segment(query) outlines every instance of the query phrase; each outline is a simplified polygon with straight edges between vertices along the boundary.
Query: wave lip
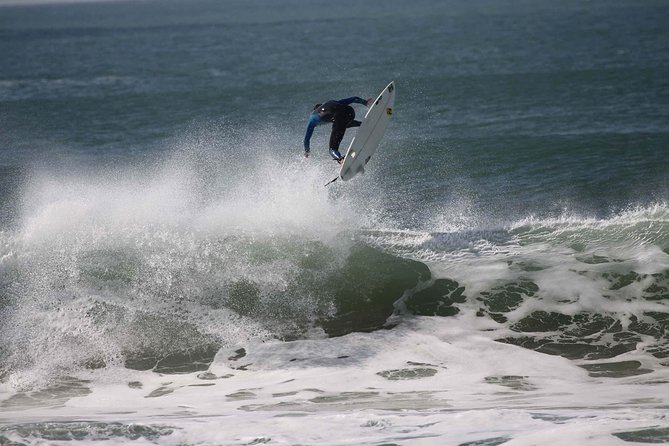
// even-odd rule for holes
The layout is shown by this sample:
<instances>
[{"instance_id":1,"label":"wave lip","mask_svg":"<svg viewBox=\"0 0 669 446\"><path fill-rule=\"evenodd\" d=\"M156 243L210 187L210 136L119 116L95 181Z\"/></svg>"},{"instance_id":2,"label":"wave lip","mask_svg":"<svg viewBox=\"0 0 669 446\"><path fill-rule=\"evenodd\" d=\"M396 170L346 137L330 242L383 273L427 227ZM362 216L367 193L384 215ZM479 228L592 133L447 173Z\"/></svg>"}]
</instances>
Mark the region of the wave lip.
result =
<instances>
[{"instance_id":1,"label":"wave lip","mask_svg":"<svg viewBox=\"0 0 669 446\"><path fill-rule=\"evenodd\" d=\"M336 336L359 330L368 331L383 327L394 311L393 302L430 274L423 264L374 250L354 238L362 220L351 201L331 198L332 190L323 188L324 167L257 157L257 164L247 165L248 152L211 150L206 139L203 146L176 151L161 165L151 169L56 173L36 170L25 187L18 230L5 233L1 268L2 286L12 298L2 303L0 349L4 353L0 373L17 388L47 386L55 379L85 370L127 368L165 373L189 373L206 370L218 350L254 339L293 339L309 336ZM236 142L250 151L255 150L249 141Z\"/></svg>"}]
</instances>

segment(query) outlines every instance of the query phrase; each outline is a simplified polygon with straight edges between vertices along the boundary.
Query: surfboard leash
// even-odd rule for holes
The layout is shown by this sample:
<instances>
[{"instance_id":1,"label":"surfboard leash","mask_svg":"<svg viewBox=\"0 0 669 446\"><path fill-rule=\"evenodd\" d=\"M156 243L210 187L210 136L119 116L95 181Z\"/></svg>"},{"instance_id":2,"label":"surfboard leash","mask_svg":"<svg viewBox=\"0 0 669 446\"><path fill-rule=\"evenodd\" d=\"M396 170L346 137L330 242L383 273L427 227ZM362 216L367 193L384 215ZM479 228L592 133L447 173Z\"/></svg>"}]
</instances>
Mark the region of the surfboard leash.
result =
<instances>
[{"instance_id":1,"label":"surfboard leash","mask_svg":"<svg viewBox=\"0 0 669 446\"><path fill-rule=\"evenodd\" d=\"M326 184L325 183L325 187L326 187L331 184L338 180L339 176L336 177L332 180Z\"/></svg>"}]
</instances>

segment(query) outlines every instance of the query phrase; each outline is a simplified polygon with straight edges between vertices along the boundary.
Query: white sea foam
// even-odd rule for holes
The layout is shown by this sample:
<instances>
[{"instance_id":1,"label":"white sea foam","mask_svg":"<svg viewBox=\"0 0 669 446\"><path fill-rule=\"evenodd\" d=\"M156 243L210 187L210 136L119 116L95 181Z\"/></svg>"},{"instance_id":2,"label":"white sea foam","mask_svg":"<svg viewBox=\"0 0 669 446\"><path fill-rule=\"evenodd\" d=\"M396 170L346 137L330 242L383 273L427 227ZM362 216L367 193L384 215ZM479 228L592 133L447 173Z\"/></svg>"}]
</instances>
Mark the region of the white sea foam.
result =
<instances>
[{"instance_id":1,"label":"white sea foam","mask_svg":"<svg viewBox=\"0 0 669 446\"><path fill-rule=\"evenodd\" d=\"M174 432L155 440L160 444L248 444L254 441L281 444L378 444L384 442L455 445L494 438L506 438L511 444L534 445L543 434L542 444L618 444L612 433L668 426L663 407L669 402L657 383L668 378L666 370L653 375L615 380L591 377L569 360L494 342L479 330L475 320L422 318L393 330L328 339L244 344L247 356L231 361L232 352L222 350L207 374L161 376L157 374L106 369L79 375L94 382L91 395L73 398L55 412L51 409L4 409L2 422L23 423L35 420L70 421L83 418L90 421L130 423L170 427Z\"/></svg>"},{"instance_id":2,"label":"white sea foam","mask_svg":"<svg viewBox=\"0 0 669 446\"><path fill-rule=\"evenodd\" d=\"M334 190L322 187L333 166L327 158L284 163L260 154L268 145L278 143L271 136L255 135L221 148L215 139L197 138L196 148L184 143L159 167L91 171L71 169L64 175L37 169L25 189L19 230L3 234L0 273L11 288L12 298L4 311L3 320L13 322L2 327L5 351L4 368L10 371L8 380L18 389L47 385L51 380L84 367L87 363L102 361L108 368L122 366L126 350L170 348L164 339L175 336L169 326L179 323L193 328L172 341L172 347L187 350L212 340L229 346L248 338L268 339L287 329L272 320L274 312L291 311L293 322L303 324L331 311L331 304L316 301L312 294L287 294L290 285L300 276L303 251L325 252L334 265L346 256L353 241L341 232L359 227L359 216L348 202L331 198ZM261 316L239 315L221 306L232 284L251 284L248 293L258 293ZM243 169L250 154L258 155L252 167Z\"/></svg>"},{"instance_id":3,"label":"white sea foam","mask_svg":"<svg viewBox=\"0 0 669 446\"><path fill-rule=\"evenodd\" d=\"M645 335L636 347L612 359L574 361L495 341L516 334L511 326L535 312L612 315L625 324L647 312L667 313L665 301L639 298L658 274L669 268L666 240L667 206L632 211L607 219L568 217L552 220L525 218L504 227L482 228L470 221L435 218L446 231L387 230L378 222L362 215L384 213L349 189L343 199L341 185L322 187L333 167L326 158L285 162L261 157L265 147L282 143L270 133L214 152L210 139L178 151L159 168L59 175L36 172L25 191L20 230L0 234L0 284L11 283L11 305L2 311L14 324L3 326L6 374L0 384L0 422L6 426L0 435L15 441L60 444L41 429L26 423L61 422L61 430L82 428L74 423L83 419L102 424L90 425L87 439L121 445L131 434L111 434L110 424L157 426L164 430L138 439L138 444L370 444L390 443L458 445L477 441L489 444L624 444L611 434L655 427L666 428L666 365L644 349L657 340ZM311 296L292 296L284 302L271 301L274 290L285 290L301 265L288 249L298 243L316 243L338 262L345 258L352 244L362 241L396 256L424 261L436 279L456 280L465 289L458 316L441 318L395 315L393 329L326 339L317 327L295 342L276 341L274 326L225 308L205 307L203 289L249 278L269 304L287 305L294 319L317 317L319 309ZM187 349L213 338L222 346L207 373L166 374L128 370L122 362L128 348L173 344ZM506 323L477 315L485 292L526 280L539 288L504 314ZM579 366L636 360L649 373L611 378L593 376ZM240 169L246 156L237 147L248 149L260 160L249 169ZM177 322L196 328L181 338L169 329ZM613 289L611 273L638 277ZM141 326L143 313L167 321ZM95 360L105 363L100 369L86 365ZM539 338L555 333L530 333Z\"/></svg>"}]
</instances>

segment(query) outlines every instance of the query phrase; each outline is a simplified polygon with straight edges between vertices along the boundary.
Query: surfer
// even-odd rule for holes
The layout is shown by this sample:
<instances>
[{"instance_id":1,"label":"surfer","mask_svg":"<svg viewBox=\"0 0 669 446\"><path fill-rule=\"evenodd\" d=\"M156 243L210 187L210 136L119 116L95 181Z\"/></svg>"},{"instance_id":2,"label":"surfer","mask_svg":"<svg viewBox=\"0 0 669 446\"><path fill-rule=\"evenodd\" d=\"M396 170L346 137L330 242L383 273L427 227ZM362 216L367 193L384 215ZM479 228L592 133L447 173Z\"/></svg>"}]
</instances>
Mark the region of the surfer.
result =
<instances>
[{"instance_id":1,"label":"surfer","mask_svg":"<svg viewBox=\"0 0 669 446\"><path fill-rule=\"evenodd\" d=\"M331 100L321 104L316 104L309 118L304 140L305 157L308 157L310 153L310 141L315 127L323 124L332 123L332 127L329 144L329 152L333 159L337 161L341 164L344 158L339 151L339 147L347 128L360 126L361 122L354 119L355 117L355 111L349 104L356 103L368 106L373 102L372 97L366 100L359 97L350 97L345 99L335 100Z\"/></svg>"}]
</instances>

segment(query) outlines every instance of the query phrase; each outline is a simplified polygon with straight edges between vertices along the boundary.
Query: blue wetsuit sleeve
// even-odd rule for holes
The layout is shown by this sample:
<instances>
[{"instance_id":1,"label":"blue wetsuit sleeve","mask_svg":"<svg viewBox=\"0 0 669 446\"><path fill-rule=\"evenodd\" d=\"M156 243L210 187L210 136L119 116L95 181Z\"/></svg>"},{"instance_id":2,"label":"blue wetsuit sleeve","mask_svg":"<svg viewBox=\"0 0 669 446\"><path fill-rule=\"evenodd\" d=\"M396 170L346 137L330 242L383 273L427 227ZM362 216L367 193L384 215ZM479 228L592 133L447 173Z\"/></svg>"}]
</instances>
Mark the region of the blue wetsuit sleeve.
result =
<instances>
[{"instance_id":1,"label":"blue wetsuit sleeve","mask_svg":"<svg viewBox=\"0 0 669 446\"><path fill-rule=\"evenodd\" d=\"M316 114L312 114L310 117L308 122L304 139L304 148L306 152L310 151L310 140L312 136L314 129L319 122L321 118Z\"/></svg>"},{"instance_id":2,"label":"blue wetsuit sleeve","mask_svg":"<svg viewBox=\"0 0 669 446\"><path fill-rule=\"evenodd\" d=\"M337 102L344 105L349 105L352 103L356 103L360 104L365 105L367 104L367 100L364 99L359 97L353 96L355 97L351 97L338 100Z\"/></svg>"}]
</instances>

